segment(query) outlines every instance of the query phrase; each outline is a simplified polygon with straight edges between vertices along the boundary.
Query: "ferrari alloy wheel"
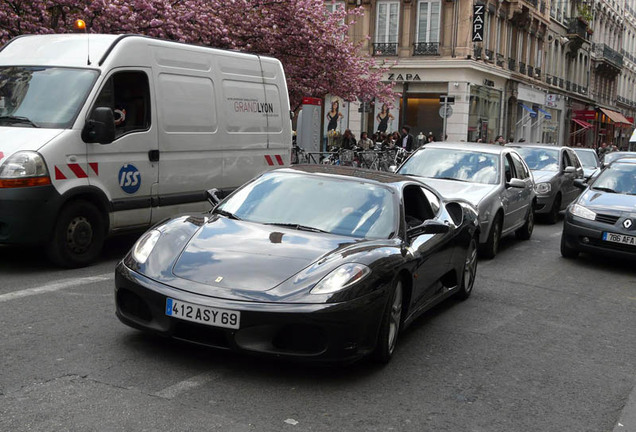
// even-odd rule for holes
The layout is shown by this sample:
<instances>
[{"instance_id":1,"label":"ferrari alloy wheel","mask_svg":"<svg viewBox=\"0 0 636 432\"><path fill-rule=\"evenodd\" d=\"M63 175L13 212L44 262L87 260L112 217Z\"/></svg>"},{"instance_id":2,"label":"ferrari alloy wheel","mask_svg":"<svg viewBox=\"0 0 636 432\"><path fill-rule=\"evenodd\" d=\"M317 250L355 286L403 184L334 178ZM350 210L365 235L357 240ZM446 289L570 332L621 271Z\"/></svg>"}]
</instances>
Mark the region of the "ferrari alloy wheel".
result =
<instances>
[{"instance_id":1,"label":"ferrari alloy wheel","mask_svg":"<svg viewBox=\"0 0 636 432\"><path fill-rule=\"evenodd\" d=\"M402 318L403 289L401 280L397 280L394 284L394 288L389 302L388 303L383 316L377 345L374 354L375 360L384 364L388 363L391 358L396 346L401 326Z\"/></svg>"},{"instance_id":2,"label":"ferrari alloy wheel","mask_svg":"<svg viewBox=\"0 0 636 432\"><path fill-rule=\"evenodd\" d=\"M477 268L477 241L474 237L470 242L466 255L462 278L459 291L457 292L457 296L462 300L466 299L471 295L475 280Z\"/></svg>"}]
</instances>

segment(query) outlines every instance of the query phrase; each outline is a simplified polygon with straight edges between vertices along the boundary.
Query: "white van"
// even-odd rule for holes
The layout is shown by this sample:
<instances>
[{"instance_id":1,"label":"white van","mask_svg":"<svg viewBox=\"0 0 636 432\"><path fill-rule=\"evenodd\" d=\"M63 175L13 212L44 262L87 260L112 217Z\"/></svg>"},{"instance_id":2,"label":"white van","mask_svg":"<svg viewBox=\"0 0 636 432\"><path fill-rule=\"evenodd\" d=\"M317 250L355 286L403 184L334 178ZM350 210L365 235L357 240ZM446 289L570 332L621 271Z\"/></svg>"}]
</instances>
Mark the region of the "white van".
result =
<instances>
[{"instance_id":1,"label":"white van","mask_svg":"<svg viewBox=\"0 0 636 432\"><path fill-rule=\"evenodd\" d=\"M103 35L70 34L24 36L13 39L0 50L0 244L46 244L50 258L58 264L70 267L86 265L97 258L106 236L122 231L143 229L166 217L179 213L209 209L205 191L212 188L228 192L263 171L290 164L292 139L289 100L282 64L276 59L171 42L135 35Z\"/></svg>"}]
</instances>

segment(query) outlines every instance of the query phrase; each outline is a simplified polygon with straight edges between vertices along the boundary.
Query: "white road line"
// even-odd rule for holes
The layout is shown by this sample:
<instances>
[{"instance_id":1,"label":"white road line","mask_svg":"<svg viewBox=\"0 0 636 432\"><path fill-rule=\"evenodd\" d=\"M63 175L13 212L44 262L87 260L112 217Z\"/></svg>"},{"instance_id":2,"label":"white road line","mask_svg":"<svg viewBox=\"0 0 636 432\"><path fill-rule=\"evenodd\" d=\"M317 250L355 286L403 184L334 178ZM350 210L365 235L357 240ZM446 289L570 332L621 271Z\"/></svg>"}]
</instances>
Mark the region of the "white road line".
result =
<instances>
[{"instance_id":1,"label":"white road line","mask_svg":"<svg viewBox=\"0 0 636 432\"><path fill-rule=\"evenodd\" d=\"M192 377L165 388L153 394L156 396L168 399L172 399L180 394L201 386L218 377L217 373L206 372L202 374Z\"/></svg>"},{"instance_id":2,"label":"white road line","mask_svg":"<svg viewBox=\"0 0 636 432\"><path fill-rule=\"evenodd\" d=\"M106 281L114 279L114 273L109 273L101 275L75 279L68 279L41 286L8 293L0 295L0 303L30 296L53 292L77 286Z\"/></svg>"}]
</instances>

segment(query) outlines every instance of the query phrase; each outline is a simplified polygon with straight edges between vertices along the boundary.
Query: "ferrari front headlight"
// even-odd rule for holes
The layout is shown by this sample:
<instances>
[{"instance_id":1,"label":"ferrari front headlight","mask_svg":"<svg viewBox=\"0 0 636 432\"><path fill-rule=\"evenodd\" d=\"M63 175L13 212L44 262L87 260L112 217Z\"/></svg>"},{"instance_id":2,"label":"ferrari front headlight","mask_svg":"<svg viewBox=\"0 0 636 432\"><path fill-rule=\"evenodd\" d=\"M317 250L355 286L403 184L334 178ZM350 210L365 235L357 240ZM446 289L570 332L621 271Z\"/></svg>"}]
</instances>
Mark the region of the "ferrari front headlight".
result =
<instances>
[{"instance_id":1,"label":"ferrari front headlight","mask_svg":"<svg viewBox=\"0 0 636 432\"><path fill-rule=\"evenodd\" d=\"M144 234L135 244L132 249L131 253L133 258L136 262L140 264L144 264L155 246L161 235L161 232L155 229L153 229Z\"/></svg>"},{"instance_id":2,"label":"ferrari front headlight","mask_svg":"<svg viewBox=\"0 0 636 432\"><path fill-rule=\"evenodd\" d=\"M361 280L371 273L371 269L365 265L356 263L349 263L340 266L331 272L316 284L311 291L312 294L327 294L339 291L348 287Z\"/></svg>"}]
</instances>

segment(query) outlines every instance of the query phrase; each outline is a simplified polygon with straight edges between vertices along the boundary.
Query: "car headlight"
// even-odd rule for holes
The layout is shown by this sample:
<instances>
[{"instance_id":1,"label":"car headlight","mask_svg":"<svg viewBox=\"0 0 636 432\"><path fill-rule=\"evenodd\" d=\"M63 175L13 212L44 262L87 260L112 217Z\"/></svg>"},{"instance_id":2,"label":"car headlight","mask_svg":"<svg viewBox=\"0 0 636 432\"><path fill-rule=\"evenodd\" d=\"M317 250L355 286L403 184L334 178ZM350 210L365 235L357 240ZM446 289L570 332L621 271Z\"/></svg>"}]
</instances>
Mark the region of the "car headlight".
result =
<instances>
[{"instance_id":1,"label":"car headlight","mask_svg":"<svg viewBox=\"0 0 636 432\"><path fill-rule=\"evenodd\" d=\"M356 263L348 263L341 266L331 272L316 284L310 292L313 294L326 294L336 292L348 287L361 280L369 274L371 273L371 269L365 265Z\"/></svg>"},{"instance_id":2,"label":"car headlight","mask_svg":"<svg viewBox=\"0 0 636 432\"><path fill-rule=\"evenodd\" d=\"M550 192L551 190L551 185L548 181L543 183L539 183L535 185L535 190L537 194L546 194Z\"/></svg>"},{"instance_id":3,"label":"car headlight","mask_svg":"<svg viewBox=\"0 0 636 432\"><path fill-rule=\"evenodd\" d=\"M49 173L43 158L37 152L27 151L20 151L10 156L0 167L0 188L35 186L51 184Z\"/></svg>"},{"instance_id":4,"label":"car headlight","mask_svg":"<svg viewBox=\"0 0 636 432\"><path fill-rule=\"evenodd\" d=\"M145 233L135 244L132 249L132 257L137 263L141 264L145 263L161 235L160 231L154 229Z\"/></svg>"},{"instance_id":5,"label":"car headlight","mask_svg":"<svg viewBox=\"0 0 636 432\"><path fill-rule=\"evenodd\" d=\"M570 209L570 213L573 215L589 220L595 220L596 216L595 212L585 207L578 204L573 204L571 208Z\"/></svg>"}]
</instances>

